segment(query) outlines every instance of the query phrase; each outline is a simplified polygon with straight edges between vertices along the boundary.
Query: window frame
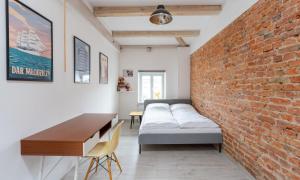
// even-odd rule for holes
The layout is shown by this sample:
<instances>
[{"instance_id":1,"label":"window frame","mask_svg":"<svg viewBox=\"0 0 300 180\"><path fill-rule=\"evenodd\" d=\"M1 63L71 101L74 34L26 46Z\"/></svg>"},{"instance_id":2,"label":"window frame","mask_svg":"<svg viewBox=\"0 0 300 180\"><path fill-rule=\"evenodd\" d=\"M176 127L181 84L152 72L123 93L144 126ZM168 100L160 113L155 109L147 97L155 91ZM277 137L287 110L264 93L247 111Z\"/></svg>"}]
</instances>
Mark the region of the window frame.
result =
<instances>
[{"instance_id":1,"label":"window frame","mask_svg":"<svg viewBox=\"0 0 300 180\"><path fill-rule=\"evenodd\" d=\"M153 99L153 82L154 76L161 76L162 78L162 98L160 99L165 99L166 97L166 71L138 71L138 102L139 104L143 104L144 102L141 97L143 93L142 90L142 76L150 76L150 91L151 98L149 99Z\"/></svg>"}]
</instances>

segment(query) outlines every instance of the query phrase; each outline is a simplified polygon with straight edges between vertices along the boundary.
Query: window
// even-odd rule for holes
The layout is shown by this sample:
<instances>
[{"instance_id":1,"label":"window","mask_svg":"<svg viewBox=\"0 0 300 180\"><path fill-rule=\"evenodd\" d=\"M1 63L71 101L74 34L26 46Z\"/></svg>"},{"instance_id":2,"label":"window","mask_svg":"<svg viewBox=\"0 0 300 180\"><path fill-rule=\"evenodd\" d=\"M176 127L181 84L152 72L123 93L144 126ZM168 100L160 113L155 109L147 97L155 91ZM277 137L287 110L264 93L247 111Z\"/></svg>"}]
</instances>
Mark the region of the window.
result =
<instances>
[{"instance_id":1,"label":"window","mask_svg":"<svg viewBox=\"0 0 300 180\"><path fill-rule=\"evenodd\" d=\"M165 99L166 94L165 81L166 83L165 77L166 79L165 72L166 71L139 71L138 76L138 88L139 86L138 93L138 101L139 103L143 103L145 99Z\"/></svg>"}]
</instances>

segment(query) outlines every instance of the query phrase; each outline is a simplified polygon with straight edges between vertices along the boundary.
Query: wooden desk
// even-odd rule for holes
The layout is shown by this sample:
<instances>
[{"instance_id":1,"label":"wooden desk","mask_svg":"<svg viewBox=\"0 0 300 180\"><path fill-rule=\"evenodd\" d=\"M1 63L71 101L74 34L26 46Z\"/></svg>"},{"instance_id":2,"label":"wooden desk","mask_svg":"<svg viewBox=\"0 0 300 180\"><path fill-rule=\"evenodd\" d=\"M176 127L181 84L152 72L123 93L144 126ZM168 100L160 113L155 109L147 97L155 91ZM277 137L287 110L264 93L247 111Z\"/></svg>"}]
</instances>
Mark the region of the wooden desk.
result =
<instances>
[{"instance_id":1,"label":"wooden desk","mask_svg":"<svg viewBox=\"0 0 300 180\"><path fill-rule=\"evenodd\" d=\"M116 114L84 114L69 120L45 130L28 137L21 140L21 154L24 155L49 156L73 156L80 157L85 156L91 148L99 142L101 137L110 129L112 125L112 121L116 116ZM42 162L41 173L43 170L43 160ZM78 169L78 162L76 162L76 166ZM77 174L75 174L75 179L77 179ZM41 179L43 179L43 175L41 175Z\"/></svg>"}]
</instances>

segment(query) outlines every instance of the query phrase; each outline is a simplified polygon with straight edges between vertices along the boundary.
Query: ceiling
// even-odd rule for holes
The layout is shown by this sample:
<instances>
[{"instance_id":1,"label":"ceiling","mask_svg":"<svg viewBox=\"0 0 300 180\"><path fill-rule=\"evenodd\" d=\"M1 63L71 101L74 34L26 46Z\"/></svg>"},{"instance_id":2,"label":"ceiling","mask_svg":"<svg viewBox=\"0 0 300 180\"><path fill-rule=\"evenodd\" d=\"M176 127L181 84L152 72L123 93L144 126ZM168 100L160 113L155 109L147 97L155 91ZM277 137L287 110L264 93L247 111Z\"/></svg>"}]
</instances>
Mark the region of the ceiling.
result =
<instances>
[{"instance_id":1,"label":"ceiling","mask_svg":"<svg viewBox=\"0 0 300 180\"><path fill-rule=\"evenodd\" d=\"M222 4L226 1L224 0L85 0L90 3L91 6L146 6L162 4L167 5L213 5Z\"/></svg>"},{"instance_id":2,"label":"ceiling","mask_svg":"<svg viewBox=\"0 0 300 180\"><path fill-rule=\"evenodd\" d=\"M98 17L99 21L110 31L171 31L194 30L200 30L200 37L201 35L201 29L203 29L213 16L218 16L216 15L201 15L197 16L173 16L173 20L170 24L166 25L154 25L149 22L149 17L145 16L138 16L116 17ZM91 7L96 7L129 6L155 6L159 4L165 4L167 9L169 5L223 5L226 0L151 0L87 0L83 0ZM121 45L177 45L178 43L174 37L119 37L114 39ZM188 44L192 44L196 37L183 37L184 41Z\"/></svg>"}]
</instances>

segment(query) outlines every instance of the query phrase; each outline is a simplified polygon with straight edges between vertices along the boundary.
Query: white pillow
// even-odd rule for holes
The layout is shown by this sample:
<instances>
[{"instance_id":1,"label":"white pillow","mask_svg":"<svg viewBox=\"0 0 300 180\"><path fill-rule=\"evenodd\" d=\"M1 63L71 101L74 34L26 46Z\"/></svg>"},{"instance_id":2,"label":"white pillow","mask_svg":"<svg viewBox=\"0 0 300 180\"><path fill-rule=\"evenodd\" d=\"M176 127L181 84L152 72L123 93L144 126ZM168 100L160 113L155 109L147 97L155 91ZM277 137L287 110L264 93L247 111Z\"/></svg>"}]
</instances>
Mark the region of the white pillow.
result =
<instances>
[{"instance_id":1,"label":"white pillow","mask_svg":"<svg viewBox=\"0 0 300 180\"><path fill-rule=\"evenodd\" d=\"M148 105L147 104L147 109L169 109L170 108L169 104L165 103L152 103Z\"/></svg>"},{"instance_id":2,"label":"white pillow","mask_svg":"<svg viewBox=\"0 0 300 180\"><path fill-rule=\"evenodd\" d=\"M174 104L170 106L171 111L182 109L194 109L192 105L188 104Z\"/></svg>"}]
</instances>

